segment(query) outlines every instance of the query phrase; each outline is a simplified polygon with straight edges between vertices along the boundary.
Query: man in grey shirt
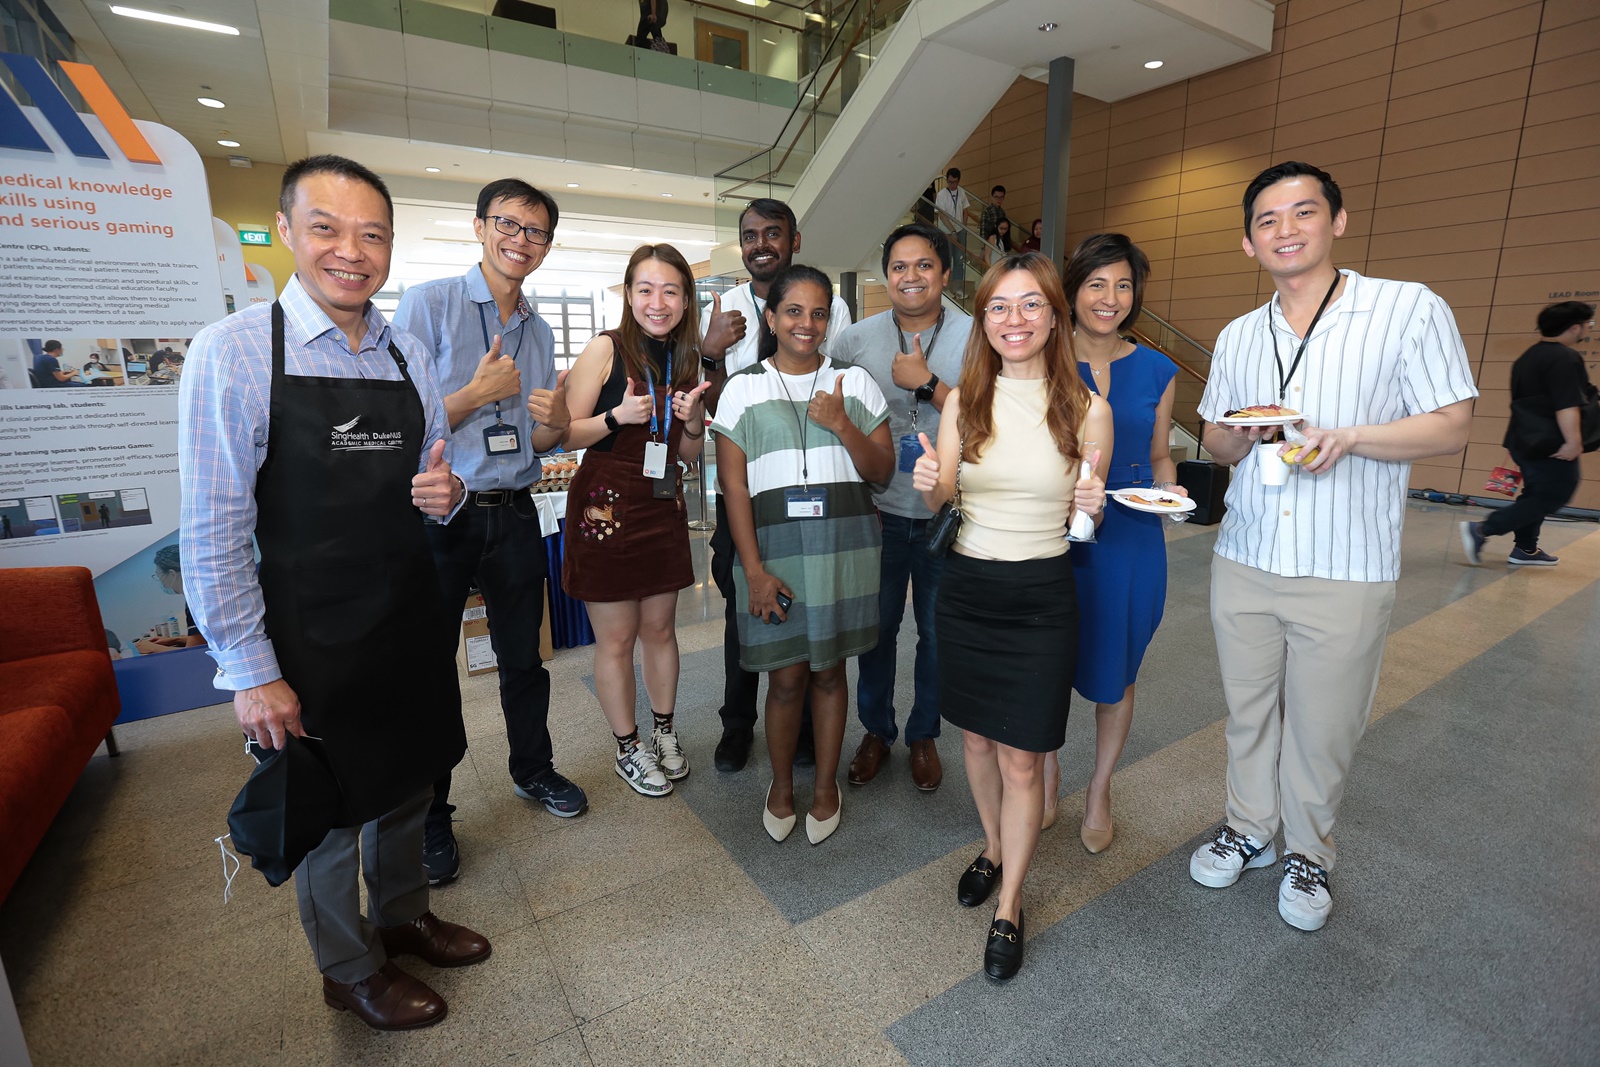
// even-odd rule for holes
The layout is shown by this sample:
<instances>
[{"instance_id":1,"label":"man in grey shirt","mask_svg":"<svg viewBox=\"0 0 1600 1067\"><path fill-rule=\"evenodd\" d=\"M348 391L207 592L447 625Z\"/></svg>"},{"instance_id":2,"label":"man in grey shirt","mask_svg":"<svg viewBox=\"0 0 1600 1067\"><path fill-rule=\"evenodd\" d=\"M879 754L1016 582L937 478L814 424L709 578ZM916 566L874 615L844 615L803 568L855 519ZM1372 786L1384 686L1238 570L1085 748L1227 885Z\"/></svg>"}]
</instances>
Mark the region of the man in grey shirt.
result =
<instances>
[{"instance_id":1,"label":"man in grey shirt","mask_svg":"<svg viewBox=\"0 0 1600 1067\"><path fill-rule=\"evenodd\" d=\"M937 691L934 608L943 562L924 551L932 514L912 486L911 471L921 451L917 434L936 440L941 410L952 386L958 382L972 319L957 308L943 306L942 296L950 277L951 250L944 232L920 222L894 230L884 244L882 266L891 309L850 326L829 348L833 360L859 365L873 376L886 398L898 461L890 486L875 495L883 527L878 645L859 659L858 716L867 731L849 767L848 782L861 786L876 776L899 732L893 705L896 667L896 643L910 583L918 635L912 708L905 728L914 785L925 792L938 788L943 776L936 745L940 727Z\"/></svg>"}]
</instances>

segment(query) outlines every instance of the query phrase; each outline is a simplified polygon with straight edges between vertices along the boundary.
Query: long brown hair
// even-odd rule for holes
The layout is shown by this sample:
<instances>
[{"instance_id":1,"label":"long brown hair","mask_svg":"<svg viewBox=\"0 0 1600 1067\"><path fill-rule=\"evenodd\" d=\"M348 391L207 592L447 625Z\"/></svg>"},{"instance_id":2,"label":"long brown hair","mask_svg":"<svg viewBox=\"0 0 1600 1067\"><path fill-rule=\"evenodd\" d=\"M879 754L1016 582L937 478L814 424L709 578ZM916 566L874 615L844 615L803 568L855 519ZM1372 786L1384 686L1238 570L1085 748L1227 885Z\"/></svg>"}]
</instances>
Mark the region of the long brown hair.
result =
<instances>
[{"instance_id":1,"label":"long brown hair","mask_svg":"<svg viewBox=\"0 0 1600 1067\"><path fill-rule=\"evenodd\" d=\"M674 363L673 381L668 390L689 390L699 383L700 371L699 314L692 271L681 253L671 244L647 245L637 248L629 259L624 278L624 309L618 332L621 342L617 356L622 359L628 376L641 383L646 380L645 333L634 316L630 296L636 270L644 262L656 260L677 271L680 275L685 307L683 317L667 339L672 351Z\"/></svg>"},{"instance_id":2,"label":"long brown hair","mask_svg":"<svg viewBox=\"0 0 1600 1067\"><path fill-rule=\"evenodd\" d=\"M1047 390L1046 421L1059 452L1071 464L1081 461L1078 436L1091 402L1091 394L1078 373L1070 335L1069 310L1060 278L1053 263L1039 252L1026 252L1007 255L990 267L978 284L974 306L976 320L967 345L960 380L960 426L966 458L977 460L995 432L993 415L995 383L1003 362L987 339L985 309L1004 275L1019 270L1032 274L1042 295L1054 312L1054 325L1043 350Z\"/></svg>"}]
</instances>

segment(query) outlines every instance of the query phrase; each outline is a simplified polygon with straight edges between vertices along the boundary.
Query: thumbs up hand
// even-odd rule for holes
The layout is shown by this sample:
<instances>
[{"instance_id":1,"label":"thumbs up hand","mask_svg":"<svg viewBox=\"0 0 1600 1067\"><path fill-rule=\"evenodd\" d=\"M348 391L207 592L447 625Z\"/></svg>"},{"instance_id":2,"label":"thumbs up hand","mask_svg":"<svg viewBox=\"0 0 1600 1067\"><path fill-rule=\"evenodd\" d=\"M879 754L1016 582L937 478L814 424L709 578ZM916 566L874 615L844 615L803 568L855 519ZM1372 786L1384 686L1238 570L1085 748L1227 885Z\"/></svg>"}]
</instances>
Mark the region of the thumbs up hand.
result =
<instances>
[{"instance_id":1,"label":"thumbs up hand","mask_svg":"<svg viewBox=\"0 0 1600 1067\"><path fill-rule=\"evenodd\" d=\"M674 393L672 402L674 418L683 422L687 426L704 423L703 395L710 387L711 382L703 382L690 391L681 391Z\"/></svg>"},{"instance_id":2,"label":"thumbs up hand","mask_svg":"<svg viewBox=\"0 0 1600 1067\"><path fill-rule=\"evenodd\" d=\"M932 492L938 483L941 467L936 451L925 433L919 432L918 439L923 450L914 467L912 480L913 488L920 492Z\"/></svg>"},{"instance_id":3,"label":"thumbs up hand","mask_svg":"<svg viewBox=\"0 0 1600 1067\"><path fill-rule=\"evenodd\" d=\"M747 330L746 320L742 312L736 310L725 312L721 308L720 294L713 292L711 313L702 343L702 354L708 358L718 361L723 360L728 349L743 339Z\"/></svg>"},{"instance_id":4,"label":"thumbs up hand","mask_svg":"<svg viewBox=\"0 0 1600 1067\"><path fill-rule=\"evenodd\" d=\"M648 423L654 410L654 397L643 392L642 384L629 377L627 381L626 393L623 399L613 410L616 421L622 424L644 424Z\"/></svg>"},{"instance_id":5,"label":"thumbs up hand","mask_svg":"<svg viewBox=\"0 0 1600 1067\"><path fill-rule=\"evenodd\" d=\"M844 400L843 383L846 376L842 371L836 377L835 387L832 392L819 390L808 404L807 415L811 421L837 435L841 433L848 422Z\"/></svg>"},{"instance_id":6,"label":"thumbs up hand","mask_svg":"<svg viewBox=\"0 0 1600 1067\"><path fill-rule=\"evenodd\" d=\"M448 462L444 458L445 440L441 438L433 443L429 451L424 472L414 476L412 483L412 504L428 516L441 517L449 515L465 492L461 482L453 473Z\"/></svg>"},{"instance_id":7,"label":"thumbs up hand","mask_svg":"<svg viewBox=\"0 0 1600 1067\"><path fill-rule=\"evenodd\" d=\"M932 375L928 367L919 332L913 337L912 350L908 353L897 353L893 359L891 369L892 379L895 385L909 391L924 386Z\"/></svg>"},{"instance_id":8,"label":"thumbs up hand","mask_svg":"<svg viewBox=\"0 0 1600 1067\"><path fill-rule=\"evenodd\" d=\"M555 390L537 389L532 390L527 401L527 409L534 422L549 429L565 431L570 422L570 414L567 407L565 382L569 371L563 370L558 373Z\"/></svg>"},{"instance_id":9,"label":"thumbs up hand","mask_svg":"<svg viewBox=\"0 0 1600 1067\"><path fill-rule=\"evenodd\" d=\"M488 351L481 359L471 383L478 393L479 406L519 395L521 391L520 373L513 358L502 357L502 337L496 334Z\"/></svg>"}]
</instances>

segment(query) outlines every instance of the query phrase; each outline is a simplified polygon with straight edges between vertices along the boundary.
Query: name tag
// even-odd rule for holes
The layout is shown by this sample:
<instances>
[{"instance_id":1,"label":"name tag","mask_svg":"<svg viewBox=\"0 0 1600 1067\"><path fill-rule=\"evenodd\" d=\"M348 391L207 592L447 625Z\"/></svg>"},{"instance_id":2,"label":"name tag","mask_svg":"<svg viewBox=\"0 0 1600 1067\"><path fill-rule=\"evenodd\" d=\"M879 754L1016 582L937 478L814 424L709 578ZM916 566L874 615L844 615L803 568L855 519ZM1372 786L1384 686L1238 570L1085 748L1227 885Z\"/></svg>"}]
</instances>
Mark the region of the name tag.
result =
<instances>
[{"instance_id":1,"label":"name tag","mask_svg":"<svg viewBox=\"0 0 1600 1067\"><path fill-rule=\"evenodd\" d=\"M907 434L901 436L899 440L898 467L899 472L909 473L913 472L917 461L924 453L917 434Z\"/></svg>"},{"instance_id":2,"label":"name tag","mask_svg":"<svg viewBox=\"0 0 1600 1067\"><path fill-rule=\"evenodd\" d=\"M664 442L651 441L646 443L644 449L643 473L647 478L656 479L662 478L666 472L668 451L667 446Z\"/></svg>"},{"instance_id":3,"label":"name tag","mask_svg":"<svg viewBox=\"0 0 1600 1067\"><path fill-rule=\"evenodd\" d=\"M517 427L510 425L498 424L484 429L484 435L486 450L491 455L513 454L520 452L520 443Z\"/></svg>"},{"instance_id":4,"label":"name tag","mask_svg":"<svg viewBox=\"0 0 1600 1067\"><path fill-rule=\"evenodd\" d=\"M785 489L786 517L790 519L820 519L828 517L828 496L825 487L814 490L798 488Z\"/></svg>"}]
</instances>

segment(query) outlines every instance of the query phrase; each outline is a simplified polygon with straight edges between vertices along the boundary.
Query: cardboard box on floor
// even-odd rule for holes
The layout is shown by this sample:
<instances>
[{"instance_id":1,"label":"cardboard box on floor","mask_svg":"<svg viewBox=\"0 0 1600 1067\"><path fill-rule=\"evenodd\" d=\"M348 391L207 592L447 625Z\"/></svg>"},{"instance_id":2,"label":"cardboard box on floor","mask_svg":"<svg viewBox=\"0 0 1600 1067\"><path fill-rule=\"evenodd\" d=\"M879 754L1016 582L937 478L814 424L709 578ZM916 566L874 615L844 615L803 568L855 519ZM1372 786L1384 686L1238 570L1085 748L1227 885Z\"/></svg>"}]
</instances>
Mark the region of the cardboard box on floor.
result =
<instances>
[{"instance_id":1,"label":"cardboard box on floor","mask_svg":"<svg viewBox=\"0 0 1600 1067\"><path fill-rule=\"evenodd\" d=\"M462 614L462 633L458 648L458 668L470 677L497 671L497 662L491 642L486 608L481 592L468 595ZM553 646L548 599L546 595L539 640L540 661L548 663L553 656Z\"/></svg>"}]
</instances>

